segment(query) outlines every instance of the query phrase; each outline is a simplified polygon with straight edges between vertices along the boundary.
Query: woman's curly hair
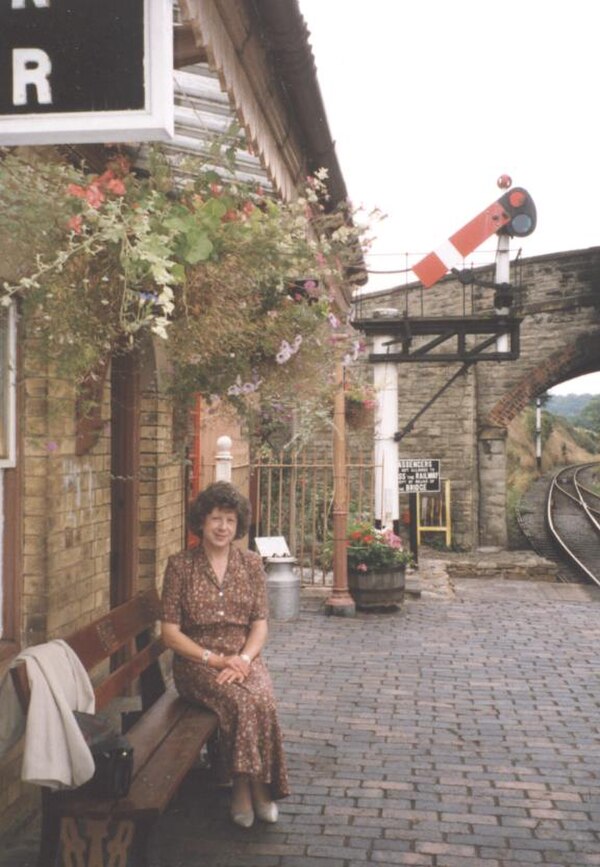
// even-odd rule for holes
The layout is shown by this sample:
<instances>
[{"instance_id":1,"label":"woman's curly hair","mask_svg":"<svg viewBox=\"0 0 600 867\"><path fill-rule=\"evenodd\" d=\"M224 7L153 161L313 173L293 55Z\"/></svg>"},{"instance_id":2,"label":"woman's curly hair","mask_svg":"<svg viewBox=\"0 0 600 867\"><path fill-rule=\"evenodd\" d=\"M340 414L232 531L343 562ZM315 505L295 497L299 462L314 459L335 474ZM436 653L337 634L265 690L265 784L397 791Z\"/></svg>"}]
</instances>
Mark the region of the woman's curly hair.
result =
<instances>
[{"instance_id":1,"label":"woman's curly hair","mask_svg":"<svg viewBox=\"0 0 600 867\"><path fill-rule=\"evenodd\" d=\"M230 483L221 480L210 485L198 494L190 507L188 519L188 525L191 532L201 538L202 530L206 517L216 508L235 511L237 519L237 526L235 539L243 538L247 533L250 522L251 513L249 500Z\"/></svg>"}]
</instances>

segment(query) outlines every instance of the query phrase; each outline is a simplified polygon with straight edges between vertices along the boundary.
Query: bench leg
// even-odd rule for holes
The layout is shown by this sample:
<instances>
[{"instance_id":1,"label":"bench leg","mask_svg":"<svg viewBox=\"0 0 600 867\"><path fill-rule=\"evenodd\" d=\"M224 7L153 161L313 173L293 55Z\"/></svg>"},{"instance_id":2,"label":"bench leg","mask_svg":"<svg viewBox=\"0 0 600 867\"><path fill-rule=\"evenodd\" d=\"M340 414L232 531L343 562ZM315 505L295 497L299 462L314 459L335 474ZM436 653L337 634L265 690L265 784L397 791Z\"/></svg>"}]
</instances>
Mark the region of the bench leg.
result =
<instances>
[{"instance_id":1,"label":"bench leg","mask_svg":"<svg viewBox=\"0 0 600 867\"><path fill-rule=\"evenodd\" d=\"M151 829L158 816L140 815L129 818L112 818L72 816L55 816L52 827L48 825L46 838L42 840L38 867L147 867L148 861L147 845L149 840Z\"/></svg>"},{"instance_id":2,"label":"bench leg","mask_svg":"<svg viewBox=\"0 0 600 867\"><path fill-rule=\"evenodd\" d=\"M59 833L59 823L57 818L52 809L52 793L50 789L44 787L42 790L42 807L41 836L38 860L38 867L44 867L55 864L58 849Z\"/></svg>"}]
</instances>

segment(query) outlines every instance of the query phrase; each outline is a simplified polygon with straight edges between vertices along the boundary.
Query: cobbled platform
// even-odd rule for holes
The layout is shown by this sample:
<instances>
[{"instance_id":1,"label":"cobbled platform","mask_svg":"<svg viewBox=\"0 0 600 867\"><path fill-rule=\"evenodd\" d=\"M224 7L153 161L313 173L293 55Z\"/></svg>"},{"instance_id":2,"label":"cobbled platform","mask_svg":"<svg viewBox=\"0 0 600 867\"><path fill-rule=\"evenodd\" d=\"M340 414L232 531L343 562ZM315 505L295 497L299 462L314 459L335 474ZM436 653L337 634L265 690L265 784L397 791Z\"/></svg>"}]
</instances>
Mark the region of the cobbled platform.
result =
<instances>
[{"instance_id":1,"label":"cobbled platform","mask_svg":"<svg viewBox=\"0 0 600 867\"><path fill-rule=\"evenodd\" d=\"M267 655L278 695L294 794L282 804L278 825L257 824L247 832L229 823L227 790L215 788L201 766L191 774L157 830L153 843L151 867L362 867L367 864L433 867L515 867L519 865L600 865L600 589L543 582L463 579L428 593L427 575L423 575L421 596L407 601L401 612L341 618L324 616L318 594L307 594L299 621L273 624ZM0 854L0 867L34 867L36 828L26 834L5 844Z\"/></svg>"}]
</instances>

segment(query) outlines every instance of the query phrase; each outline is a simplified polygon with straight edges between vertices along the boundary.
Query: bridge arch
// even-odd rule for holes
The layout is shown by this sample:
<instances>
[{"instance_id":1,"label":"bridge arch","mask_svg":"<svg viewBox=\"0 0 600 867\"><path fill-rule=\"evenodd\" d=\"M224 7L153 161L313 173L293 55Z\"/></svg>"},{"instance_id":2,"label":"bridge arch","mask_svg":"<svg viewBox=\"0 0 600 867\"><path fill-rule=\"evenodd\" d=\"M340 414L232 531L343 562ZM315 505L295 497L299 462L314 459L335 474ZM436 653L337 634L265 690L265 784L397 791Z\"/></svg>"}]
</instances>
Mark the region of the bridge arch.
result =
<instances>
[{"instance_id":1,"label":"bridge arch","mask_svg":"<svg viewBox=\"0 0 600 867\"><path fill-rule=\"evenodd\" d=\"M524 374L501 399L497 402L488 415L488 424L492 425L506 426L518 415L537 397L559 383L575 378L582 375L600 370L600 328L597 332L579 336L574 343L549 355L540 366Z\"/></svg>"}]
</instances>

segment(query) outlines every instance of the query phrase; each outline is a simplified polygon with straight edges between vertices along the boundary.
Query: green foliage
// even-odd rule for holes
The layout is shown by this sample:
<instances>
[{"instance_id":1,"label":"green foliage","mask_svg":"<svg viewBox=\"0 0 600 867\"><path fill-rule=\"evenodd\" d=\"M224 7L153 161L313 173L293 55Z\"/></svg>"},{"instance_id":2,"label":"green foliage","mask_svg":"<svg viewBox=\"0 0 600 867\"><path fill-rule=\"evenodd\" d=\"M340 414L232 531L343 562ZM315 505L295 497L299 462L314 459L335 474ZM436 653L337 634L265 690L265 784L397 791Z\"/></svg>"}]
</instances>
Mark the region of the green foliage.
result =
<instances>
[{"instance_id":1,"label":"green foliage","mask_svg":"<svg viewBox=\"0 0 600 867\"><path fill-rule=\"evenodd\" d=\"M589 402L594 396L590 394L569 394L565 395L550 395L546 405L546 409L553 414L572 420L578 416Z\"/></svg>"},{"instance_id":2,"label":"green foliage","mask_svg":"<svg viewBox=\"0 0 600 867\"><path fill-rule=\"evenodd\" d=\"M600 395L593 396L579 414L575 420L577 425L595 433L600 435Z\"/></svg>"},{"instance_id":3,"label":"green foliage","mask_svg":"<svg viewBox=\"0 0 600 867\"><path fill-rule=\"evenodd\" d=\"M323 171L309 179L303 196L288 204L271 201L260 188L226 181L197 163L186 187L177 187L163 158L154 152L147 175L134 174L124 156L116 155L100 175L28 153L0 151L0 240L9 262L0 302L7 305L14 296L22 298L26 326L41 359L67 380L78 382L116 350L126 351L152 335L164 340L173 366L172 396L182 405L198 392L214 403L226 400L248 416L251 429L260 431L261 415L268 411L299 418L298 428L330 401L332 345L338 323L332 313L333 298L330 287L343 280L347 267L356 264L359 236L345 213L326 213L323 203L327 197ZM301 294L294 291L296 281L308 274L313 280Z\"/></svg>"},{"instance_id":4,"label":"green foliage","mask_svg":"<svg viewBox=\"0 0 600 867\"><path fill-rule=\"evenodd\" d=\"M563 419L562 423L575 444L586 451L592 454L600 452L600 430L598 432L581 427L576 427Z\"/></svg>"}]
</instances>

